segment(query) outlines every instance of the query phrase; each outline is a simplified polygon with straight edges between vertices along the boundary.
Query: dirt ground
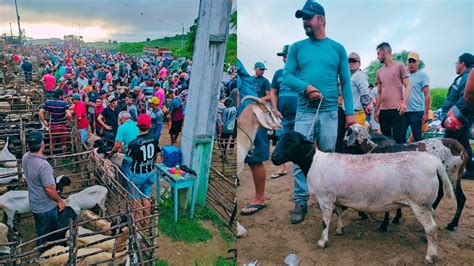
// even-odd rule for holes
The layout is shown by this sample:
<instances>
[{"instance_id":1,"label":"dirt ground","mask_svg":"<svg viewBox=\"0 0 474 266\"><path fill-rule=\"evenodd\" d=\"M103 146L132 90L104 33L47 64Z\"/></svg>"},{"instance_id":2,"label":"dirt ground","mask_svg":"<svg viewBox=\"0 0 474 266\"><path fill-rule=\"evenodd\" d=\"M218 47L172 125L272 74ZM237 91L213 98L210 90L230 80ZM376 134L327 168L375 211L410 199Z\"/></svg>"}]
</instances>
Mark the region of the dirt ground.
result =
<instances>
[{"instance_id":1,"label":"dirt ground","mask_svg":"<svg viewBox=\"0 0 474 266\"><path fill-rule=\"evenodd\" d=\"M382 264L397 265L411 265L424 263L427 245L423 238L424 233L421 225L416 219L409 208L403 208L403 217L399 225L390 224L387 233L378 233L380 223L372 219L364 220L359 220L356 212L352 210L345 211L344 217L345 231L343 236L335 236L336 220L333 214L329 235L329 245L323 250L316 245L322 233L322 222L320 210L316 208L316 199L311 195L306 219L303 223L295 225L290 223L290 213L294 206L292 201L293 179L291 172L287 175L275 180L267 178L266 189L266 198L267 208L252 216L238 216L239 221L248 230L248 236L238 239L237 243L239 264L258 260L259 265L284 265L284 258L292 252L300 257L300 265L378 265ZM451 220L456 210L456 204L454 199L443 199L437 209L435 220L439 228L438 240L438 258L437 263L441 265L451 264L456 265L474 265L474 181L462 180L462 186L467 199L465 207L460 220L460 226L453 232L444 229ZM251 200L254 194L254 186L250 170L247 165L242 174L238 191L239 207L243 206ZM268 161L265 166L269 177L277 168ZM383 219L383 214L373 214L379 220Z\"/></svg>"},{"instance_id":2,"label":"dirt ground","mask_svg":"<svg viewBox=\"0 0 474 266\"><path fill-rule=\"evenodd\" d=\"M217 228L210 222L204 222L203 226L210 231L213 237L212 239L204 243L188 244L183 242L175 241L161 234L158 239L159 247L157 251L157 255L160 260L165 260L171 265L194 265L196 262L199 265L212 265L218 256L226 257L230 257L233 255L228 253L228 250L236 247L231 244L227 243L222 239ZM160 138L160 146L167 145L171 145L170 137L168 133L168 124L166 123ZM178 144L181 144L181 133L178 139Z\"/></svg>"}]
</instances>

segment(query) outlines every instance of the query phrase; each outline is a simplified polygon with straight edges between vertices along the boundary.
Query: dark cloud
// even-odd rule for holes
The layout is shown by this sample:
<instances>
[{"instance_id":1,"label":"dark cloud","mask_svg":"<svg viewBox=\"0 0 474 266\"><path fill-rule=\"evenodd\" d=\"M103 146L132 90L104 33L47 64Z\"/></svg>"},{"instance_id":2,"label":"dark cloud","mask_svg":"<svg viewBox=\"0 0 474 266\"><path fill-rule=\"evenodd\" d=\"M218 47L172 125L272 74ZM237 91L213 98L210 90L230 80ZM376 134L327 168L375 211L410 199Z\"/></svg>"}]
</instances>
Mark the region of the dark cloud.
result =
<instances>
[{"instance_id":1,"label":"dark cloud","mask_svg":"<svg viewBox=\"0 0 474 266\"><path fill-rule=\"evenodd\" d=\"M194 20L198 15L199 5L199 0L166 0L154 1L138 0L130 1L120 0L116 1L108 0L103 1L83 0L82 1L74 0L67 1L61 0L38 1L22 0L17 0L22 22L31 24L38 23L56 23L68 26L74 23L78 24L82 27L95 27L99 26L107 30L112 29L117 32L111 37L120 41L131 41L142 40L147 37L154 38L180 34L182 30L182 22L186 32L192 24ZM6 24L10 21L15 22L14 1L2 1L0 3L0 24Z\"/></svg>"}]
</instances>

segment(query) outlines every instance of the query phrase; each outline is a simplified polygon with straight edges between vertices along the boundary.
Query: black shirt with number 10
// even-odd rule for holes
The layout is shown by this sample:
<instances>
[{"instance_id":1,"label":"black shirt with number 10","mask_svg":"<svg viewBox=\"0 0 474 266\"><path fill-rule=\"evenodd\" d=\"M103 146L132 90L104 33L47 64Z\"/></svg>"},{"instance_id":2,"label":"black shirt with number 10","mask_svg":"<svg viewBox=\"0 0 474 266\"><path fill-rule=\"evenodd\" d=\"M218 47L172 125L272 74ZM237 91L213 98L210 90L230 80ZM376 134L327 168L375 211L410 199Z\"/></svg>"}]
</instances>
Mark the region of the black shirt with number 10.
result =
<instances>
[{"instance_id":1,"label":"black shirt with number 10","mask_svg":"<svg viewBox=\"0 0 474 266\"><path fill-rule=\"evenodd\" d=\"M155 165L156 155L161 152L159 145L157 136L153 134L148 133L144 135L139 135L136 139L132 140L128 146L127 155L132 159L132 163L131 172L137 174L144 174L149 173L155 170Z\"/></svg>"}]
</instances>

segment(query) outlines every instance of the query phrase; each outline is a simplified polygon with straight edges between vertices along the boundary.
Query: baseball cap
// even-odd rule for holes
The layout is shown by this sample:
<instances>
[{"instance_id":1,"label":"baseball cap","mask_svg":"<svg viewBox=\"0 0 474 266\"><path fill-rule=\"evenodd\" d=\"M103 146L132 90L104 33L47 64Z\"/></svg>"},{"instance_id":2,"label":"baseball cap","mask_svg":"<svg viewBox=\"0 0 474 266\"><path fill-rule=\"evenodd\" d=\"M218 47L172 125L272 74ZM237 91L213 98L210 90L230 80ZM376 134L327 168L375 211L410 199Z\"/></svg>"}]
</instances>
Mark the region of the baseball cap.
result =
<instances>
[{"instance_id":1,"label":"baseball cap","mask_svg":"<svg viewBox=\"0 0 474 266\"><path fill-rule=\"evenodd\" d=\"M353 52L349 54L348 59L353 59L358 61L359 63L360 61L360 57L357 53Z\"/></svg>"},{"instance_id":2,"label":"baseball cap","mask_svg":"<svg viewBox=\"0 0 474 266\"><path fill-rule=\"evenodd\" d=\"M145 114L140 114L137 120L137 126L141 129L147 129L151 127L151 117L149 115Z\"/></svg>"},{"instance_id":3,"label":"baseball cap","mask_svg":"<svg viewBox=\"0 0 474 266\"><path fill-rule=\"evenodd\" d=\"M254 68L256 68L262 70L266 70L266 69L265 65L261 62L256 62L254 66Z\"/></svg>"},{"instance_id":4,"label":"baseball cap","mask_svg":"<svg viewBox=\"0 0 474 266\"><path fill-rule=\"evenodd\" d=\"M101 96L108 93L106 90L100 90L99 95L100 96Z\"/></svg>"},{"instance_id":5,"label":"baseball cap","mask_svg":"<svg viewBox=\"0 0 474 266\"><path fill-rule=\"evenodd\" d=\"M108 97L108 101L111 102L118 100L115 98L116 97L112 95Z\"/></svg>"},{"instance_id":6,"label":"baseball cap","mask_svg":"<svg viewBox=\"0 0 474 266\"><path fill-rule=\"evenodd\" d=\"M151 97L153 98L149 99L149 103L154 104L159 104L160 103L160 99L156 97Z\"/></svg>"},{"instance_id":7,"label":"baseball cap","mask_svg":"<svg viewBox=\"0 0 474 266\"><path fill-rule=\"evenodd\" d=\"M277 56L283 56L288 54L289 46L290 45L285 45L282 50L281 52L277 53Z\"/></svg>"},{"instance_id":8,"label":"baseball cap","mask_svg":"<svg viewBox=\"0 0 474 266\"><path fill-rule=\"evenodd\" d=\"M75 100L81 100L81 98L79 94L77 93L76 93L72 95L72 99Z\"/></svg>"},{"instance_id":9,"label":"baseball cap","mask_svg":"<svg viewBox=\"0 0 474 266\"><path fill-rule=\"evenodd\" d=\"M412 59L416 59L414 60L419 61L419 54L415 52L410 52L407 57L407 60Z\"/></svg>"},{"instance_id":10,"label":"baseball cap","mask_svg":"<svg viewBox=\"0 0 474 266\"><path fill-rule=\"evenodd\" d=\"M53 93L53 97L58 98L64 95L64 91L60 89L55 89Z\"/></svg>"},{"instance_id":11,"label":"baseball cap","mask_svg":"<svg viewBox=\"0 0 474 266\"><path fill-rule=\"evenodd\" d=\"M295 16L297 18L301 18L305 16L311 16L311 17L317 14L323 16L325 16L325 12L324 9L319 3L311 1L307 1L303 7L302 9L296 11Z\"/></svg>"},{"instance_id":12,"label":"baseball cap","mask_svg":"<svg viewBox=\"0 0 474 266\"><path fill-rule=\"evenodd\" d=\"M29 146L32 147L36 147L40 145L43 141L43 135L39 132L35 130L34 130L27 133L26 140Z\"/></svg>"}]
</instances>

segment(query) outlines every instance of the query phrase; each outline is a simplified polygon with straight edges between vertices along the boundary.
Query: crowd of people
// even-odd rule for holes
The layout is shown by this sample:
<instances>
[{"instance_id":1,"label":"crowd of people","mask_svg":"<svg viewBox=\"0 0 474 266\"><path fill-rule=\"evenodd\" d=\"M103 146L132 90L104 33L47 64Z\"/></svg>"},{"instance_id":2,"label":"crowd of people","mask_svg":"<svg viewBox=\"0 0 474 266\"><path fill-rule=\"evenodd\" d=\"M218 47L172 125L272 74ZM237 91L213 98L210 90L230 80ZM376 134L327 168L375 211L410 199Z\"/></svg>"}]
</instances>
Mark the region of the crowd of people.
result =
<instances>
[{"instance_id":1,"label":"crowd of people","mask_svg":"<svg viewBox=\"0 0 474 266\"><path fill-rule=\"evenodd\" d=\"M378 133L394 139L398 143L407 143L407 130L411 129L410 141L421 141L429 119L431 101L428 75L420 69L420 54L414 51L409 52L406 62L398 62L393 59L391 45L384 41L375 48L377 58L382 66L377 72L374 84L369 84L369 77L361 68L361 57L355 52L348 54L343 45L327 37L325 10L319 3L307 1L302 9L295 13L296 18L302 19L307 38L290 45L285 45L277 55L283 58L284 67L276 71L271 83L263 76L266 68L262 62L256 62L254 66L254 75L250 76L239 62L238 74L242 84L239 88L241 96L252 95L259 97L261 101L271 103L275 112L282 120L283 129L276 134L279 135L292 131L299 132L325 152L343 152L343 138L347 127L356 123L365 126L374 133ZM467 79L474 63L474 56L469 53L464 53L457 58L455 69L457 76L449 89L447 98L443 105L440 120L455 121L450 124L442 123L446 129L445 137L457 139L469 153L469 163L464 177L473 177L474 169L471 162L472 154L469 138L471 128L472 114L463 97ZM245 159L251 170L255 186L255 196L241 211L241 215L253 215L265 207L265 184L267 175L264 164L269 158L269 138L265 130L261 129L256 135L252 156ZM306 178L299 167L295 165L293 169L294 183L293 199L295 206L291 214L291 223L295 224L303 222L307 211L308 197L308 189ZM287 167L283 164L269 178L277 178L287 174ZM454 118L461 117L456 110L468 117L460 122Z\"/></svg>"}]
</instances>

